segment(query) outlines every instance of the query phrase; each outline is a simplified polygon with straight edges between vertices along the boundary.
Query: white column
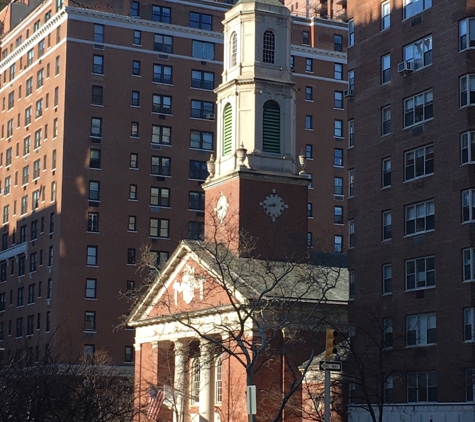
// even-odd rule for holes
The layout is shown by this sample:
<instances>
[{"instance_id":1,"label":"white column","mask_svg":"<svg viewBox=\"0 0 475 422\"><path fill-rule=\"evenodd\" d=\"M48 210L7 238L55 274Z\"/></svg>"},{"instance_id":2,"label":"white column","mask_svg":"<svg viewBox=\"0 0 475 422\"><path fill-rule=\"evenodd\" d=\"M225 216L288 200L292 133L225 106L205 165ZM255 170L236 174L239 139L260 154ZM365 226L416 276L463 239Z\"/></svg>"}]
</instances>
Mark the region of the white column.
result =
<instances>
[{"instance_id":1,"label":"white column","mask_svg":"<svg viewBox=\"0 0 475 422\"><path fill-rule=\"evenodd\" d=\"M214 364L214 350L215 348L213 343L202 342L200 345L200 387L199 406L200 422L213 422L214 418L214 396L213 392L214 388L214 380L212 376L212 368Z\"/></svg>"},{"instance_id":2,"label":"white column","mask_svg":"<svg viewBox=\"0 0 475 422\"><path fill-rule=\"evenodd\" d=\"M173 390L175 406L174 413L174 422L186 422L187 388L186 376L187 372L187 366L189 350L189 343L184 341L176 341L174 344L175 361L174 378L174 390Z\"/></svg>"}]
</instances>

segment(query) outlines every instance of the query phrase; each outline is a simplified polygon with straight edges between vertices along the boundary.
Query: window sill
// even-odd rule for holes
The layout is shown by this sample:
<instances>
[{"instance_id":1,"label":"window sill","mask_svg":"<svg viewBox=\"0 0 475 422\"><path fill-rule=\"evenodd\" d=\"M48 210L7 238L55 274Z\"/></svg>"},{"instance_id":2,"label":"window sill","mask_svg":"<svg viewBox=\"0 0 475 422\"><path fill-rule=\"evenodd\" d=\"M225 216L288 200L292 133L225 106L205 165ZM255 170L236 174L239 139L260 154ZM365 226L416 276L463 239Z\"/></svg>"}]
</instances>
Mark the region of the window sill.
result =
<instances>
[{"instance_id":1,"label":"window sill","mask_svg":"<svg viewBox=\"0 0 475 422\"><path fill-rule=\"evenodd\" d=\"M432 118L426 119L413 124L409 126L404 126L402 130L411 129L415 127L426 123L433 120L433 116ZM474 103L473 105L475 105Z\"/></svg>"},{"instance_id":2,"label":"window sill","mask_svg":"<svg viewBox=\"0 0 475 422\"><path fill-rule=\"evenodd\" d=\"M419 180L424 179L433 175L435 174L433 173L432 173L425 175L416 177L411 179L406 180L402 183L414 182Z\"/></svg>"},{"instance_id":3,"label":"window sill","mask_svg":"<svg viewBox=\"0 0 475 422\"><path fill-rule=\"evenodd\" d=\"M428 230L415 233L407 234L402 237L405 238L411 238L416 237L422 235L426 235L424 234L430 233L435 231L435 229L432 229Z\"/></svg>"},{"instance_id":4,"label":"window sill","mask_svg":"<svg viewBox=\"0 0 475 422\"><path fill-rule=\"evenodd\" d=\"M423 290L428 290L435 289L436 286L435 285L433 286L423 287L419 288L407 289L404 290L404 292L415 292Z\"/></svg>"},{"instance_id":5,"label":"window sill","mask_svg":"<svg viewBox=\"0 0 475 422\"><path fill-rule=\"evenodd\" d=\"M88 234L100 234L100 232L98 231L87 231Z\"/></svg>"}]
</instances>

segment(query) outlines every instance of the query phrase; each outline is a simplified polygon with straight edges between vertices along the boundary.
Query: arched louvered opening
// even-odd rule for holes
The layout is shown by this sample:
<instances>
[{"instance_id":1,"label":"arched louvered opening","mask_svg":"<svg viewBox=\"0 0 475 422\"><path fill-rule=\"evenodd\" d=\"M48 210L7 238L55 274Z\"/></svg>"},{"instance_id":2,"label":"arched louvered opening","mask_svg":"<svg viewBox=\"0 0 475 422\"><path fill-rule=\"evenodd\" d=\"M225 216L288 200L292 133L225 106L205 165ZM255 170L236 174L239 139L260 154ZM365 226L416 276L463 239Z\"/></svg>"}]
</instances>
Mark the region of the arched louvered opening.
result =
<instances>
[{"instance_id":1,"label":"arched louvered opening","mask_svg":"<svg viewBox=\"0 0 475 422\"><path fill-rule=\"evenodd\" d=\"M237 64L237 35L235 32L231 35L230 50L231 53L230 58L230 67L236 66Z\"/></svg>"},{"instance_id":2,"label":"arched louvered opening","mask_svg":"<svg viewBox=\"0 0 475 422\"><path fill-rule=\"evenodd\" d=\"M278 104L274 101L268 101L264 104L263 113L263 152L280 153L280 108Z\"/></svg>"},{"instance_id":3,"label":"arched louvered opening","mask_svg":"<svg viewBox=\"0 0 475 422\"><path fill-rule=\"evenodd\" d=\"M274 33L270 30L266 30L264 33L263 38L263 62L265 63L269 63L273 64L275 61L275 37Z\"/></svg>"},{"instance_id":4,"label":"arched louvered opening","mask_svg":"<svg viewBox=\"0 0 475 422\"><path fill-rule=\"evenodd\" d=\"M231 105L227 104L224 109L223 114L223 144L222 155L224 156L232 152L233 132L232 109Z\"/></svg>"}]
</instances>

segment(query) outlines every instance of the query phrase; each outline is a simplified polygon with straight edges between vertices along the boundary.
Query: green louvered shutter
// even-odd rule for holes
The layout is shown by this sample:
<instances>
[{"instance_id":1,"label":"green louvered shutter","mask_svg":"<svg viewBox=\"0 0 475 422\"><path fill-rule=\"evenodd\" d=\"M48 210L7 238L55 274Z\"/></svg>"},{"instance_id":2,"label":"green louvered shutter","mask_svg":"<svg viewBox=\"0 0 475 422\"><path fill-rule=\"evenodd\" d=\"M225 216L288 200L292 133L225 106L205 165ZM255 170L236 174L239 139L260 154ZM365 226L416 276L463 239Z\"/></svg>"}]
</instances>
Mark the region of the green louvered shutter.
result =
<instances>
[{"instance_id":1,"label":"green louvered shutter","mask_svg":"<svg viewBox=\"0 0 475 422\"><path fill-rule=\"evenodd\" d=\"M224 123L223 149L223 156L228 154L232 152L232 108L230 104L227 104L224 109L223 117Z\"/></svg>"},{"instance_id":2,"label":"green louvered shutter","mask_svg":"<svg viewBox=\"0 0 475 422\"><path fill-rule=\"evenodd\" d=\"M263 152L276 153L280 153L280 109L277 103L273 101L268 101L264 104L263 117Z\"/></svg>"}]
</instances>

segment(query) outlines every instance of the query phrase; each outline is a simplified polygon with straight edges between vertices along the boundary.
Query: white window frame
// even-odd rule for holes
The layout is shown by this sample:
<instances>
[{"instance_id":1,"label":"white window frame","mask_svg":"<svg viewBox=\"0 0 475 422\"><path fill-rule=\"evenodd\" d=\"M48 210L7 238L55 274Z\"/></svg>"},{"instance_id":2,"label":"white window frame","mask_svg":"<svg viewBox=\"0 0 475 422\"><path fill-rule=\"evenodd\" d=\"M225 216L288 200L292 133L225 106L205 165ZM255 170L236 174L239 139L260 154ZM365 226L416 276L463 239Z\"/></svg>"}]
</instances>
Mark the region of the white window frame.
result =
<instances>
[{"instance_id":1,"label":"white window frame","mask_svg":"<svg viewBox=\"0 0 475 422\"><path fill-rule=\"evenodd\" d=\"M392 236L392 215L391 210L386 210L382 212L382 241L386 241L391 240Z\"/></svg>"},{"instance_id":2,"label":"white window frame","mask_svg":"<svg viewBox=\"0 0 475 422\"><path fill-rule=\"evenodd\" d=\"M460 82L459 86L460 92L460 107L472 106L475 105L475 74L467 74L460 77Z\"/></svg>"},{"instance_id":3,"label":"white window frame","mask_svg":"<svg viewBox=\"0 0 475 422\"><path fill-rule=\"evenodd\" d=\"M381 136L386 136L390 134L391 134L391 108L390 106L386 106L381 109Z\"/></svg>"},{"instance_id":4,"label":"white window frame","mask_svg":"<svg viewBox=\"0 0 475 422\"><path fill-rule=\"evenodd\" d=\"M419 70L431 65L433 61L432 52L432 36L430 35L404 46L403 53L404 61L409 63L413 63L413 71Z\"/></svg>"},{"instance_id":5,"label":"white window frame","mask_svg":"<svg viewBox=\"0 0 475 422\"><path fill-rule=\"evenodd\" d=\"M223 376L222 367L222 356L220 355L216 357L215 362L215 402L216 404L220 404L222 403L223 393L223 384L222 379L223 381L222 374Z\"/></svg>"},{"instance_id":6,"label":"white window frame","mask_svg":"<svg viewBox=\"0 0 475 422\"><path fill-rule=\"evenodd\" d=\"M428 372L411 372L407 373L407 403L414 403L433 402L437 401L437 375L435 371ZM431 400L429 400L430 393L432 388L432 394L436 396ZM415 395L415 400L411 400L411 389Z\"/></svg>"},{"instance_id":7,"label":"white window frame","mask_svg":"<svg viewBox=\"0 0 475 422\"><path fill-rule=\"evenodd\" d=\"M463 312L464 316L464 342L475 342L475 310L474 306L469 308L464 308Z\"/></svg>"},{"instance_id":8,"label":"white window frame","mask_svg":"<svg viewBox=\"0 0 475 422\"><path fill-rule=\"evenodd\" d=\"M462 251L463 274L463 282L471 282L475 281L475 248L467 248Z\"/></svg>"},{"instance_id":9,"label":"white window frame","mask_svg":"<svg viewBox=\"0 0 475 422\"><path fill-rule=\"evenodd\" d=\"M382 294L384 295L391 294L392 292L392 264L384 264L382 267Z\"/></svg>"},{"instance_id":10,"label":"white window frame","mask_svg":"<svg viewBox=\"0 0 475 422\"><path fill-rule=\"evenodd\" d=\"M427 314L419 314L406 316L406 347L412 347L433 345L437 343L436 336L437 335L436 328L436 313L429 313ZM411 333L415 333L412 336Z\"/></svg>"},{"instance_id":11,"label":"white window frame","mask_svg":"<svg viewBox=\"0 0 475 422\"><path fill-rule=\"evenodd\" d=\"M348 148L353 148L354 146L354 140L355 130L354 123L354 119L352 119L348 121Z\"/></svg>"},{"instance_id":12,"label":"white window frame","mask_svg":"<svg viewBox=\"0 0 475 422\"><path fill-rule=\"evenodd\" d=\"M475 189L470 189L462 191L462 221L463 223L467 222L471 222L475 220Z\"/></svg>"},{"instance_id":13,"label":"white window frame","mask_svg":"<svg viewBox=\"0 0 475 422\"><path fill-rule=\"evenodd\" d=\"M427 201L409 205L405 207L405 236L411 236L435 230L435 208L433 200Z\"/></svg>"},{"instance_id":14,"label":"white window frame","mask_svg":"<svg viewBox=\"0 0 475 422\"><path fill-rule=\"evenodd\" d=\"M404 129L409 128L420 124L432 119L433 117L433 94L432 90L428 90L410 97L404 99Z\"/></svg>"},{"instance_id":15,"label":"white window frame","mask_svg":"<svg viewBox=\"0 0 475 422\"><path fill-rule=\"evenodd\" d=\"M355 45L355 28L354 19L350 19L348 22L348 47L351 47Z\"/></svg>"},{"instance_id":16,"label":"white window frame","mask_svg":"<svg viewBox=\"0 0 475 422\"><path fill-rule=\"evenodd\" d=\"M383 31L390 28L390 12L391 14L390 1L388 0L381 3L381 31Z\"/></svg>"},{"instance_id":17,"label":"white window frame","mask_svg":"<svg viewBox=\"0 0 475 422\"><path fill-rule=\"evenodd\" d=\"M429 176L434 174L434 150L433 143L422 147L407 151L404 154L404 177L405 181L409 181Z\"/></svg>"},{"instance_id":18,"label":"white window frame","mask_svg":"<svg viewBox=\"0 0 475 422\"><path fill-rule=\"evenodd\" d=\"M390 187L391 185L392 179L391 181L392 175L392 166L391 159L389 156L388 158L382 159L381 166L381 183L382 189L384 189Z\"/></svg>"},{"instance_id":19,"label":"white window frame","mask_svg":"<svg viewBox=\"0 0 475 422\"><path fill-rule=\"evenodd\" d=\"M428 256L407 260L405 262L405 287L406 291L417 290L421 290L434 287L436 283L435 262L435 256Z\"/></svg>"},{"instance_id":20,"label":"white window frame","mask_svg":"<svg viewBox=\"0 0 475 422\"><path fill-rule=\"evenodd\" d=\"M475 163L475 131L469 131L461 133L460 138L460 153L461 165Z\"/></svg>"},{"instance_id":21,"label":"white window frame","mask_svg":"<svg viewBox=\"0 0 475 422\"><path fill-rule=\"evenodd\" d=\"M391 79L390 55L391 54L387 54L381 57L381 85L383 85L389 83Z\"/></svg>"},{"instance_id":22,"label":"white window frame","mask_svg":"<svg viewBox=\"0 0 475 422\"><path fill-rule=\"evenodd\" d=\"M355 220L353 219L349 220L348 221L348 248L354 248L355 244Z\"/></svg>"},{"instance_id":23,"label":"white window frame","mask_svg":"<svg viewBox=\"0 0 475 422\"><path fill-rule=\"evenodd\" d=\"M432 0L404 0L403 13L403 19L407 19L417 14L418 14L432 6Z\"/></svg>"},{"instance_id":24,"label":"white window frame","mask_svg":"<svg viewBox=\"0 0 475 422\"><path fill-rule=\"evenodd\" d=\"M475 48L475 18L467 18L459 22L459 52L467 49Z\"/></svg>"}]
</instances>

